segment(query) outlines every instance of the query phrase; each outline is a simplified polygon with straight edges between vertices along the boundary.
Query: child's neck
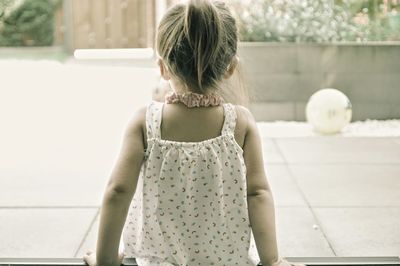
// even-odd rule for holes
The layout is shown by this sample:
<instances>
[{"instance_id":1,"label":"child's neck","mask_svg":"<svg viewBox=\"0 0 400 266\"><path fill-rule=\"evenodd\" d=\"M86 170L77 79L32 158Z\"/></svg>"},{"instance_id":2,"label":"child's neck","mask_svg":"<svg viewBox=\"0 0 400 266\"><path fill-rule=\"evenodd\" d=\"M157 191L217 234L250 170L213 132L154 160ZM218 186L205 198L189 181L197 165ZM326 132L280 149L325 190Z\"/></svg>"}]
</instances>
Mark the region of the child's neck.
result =
<instances>
[{"instance_id":1,"label":"child's neck","mask_svg":"<svg viewBox=\"0 0 400 266\"><path fill-rule=\"evenodd\" d=\"M185 85L180 82L173 79L170 79L169 82L171 89L177 94L194 93L196 92L192 91ZM209 94L207 93L209 92L205 93L203 94Z\"/></svg>"},{"instance_id":2,"label":"child's neck","mask_svg":"<svg viewBox=\"0 0 400 266\"><path fill-rule=\"evenodd\" d=\"M185 86L182 84L172 79L168 81L170 82L169 83L171 88L174 92L178 94L182 94L190 92L190 90L188 90L187 86Z\"/></svg>"}]
</instances>

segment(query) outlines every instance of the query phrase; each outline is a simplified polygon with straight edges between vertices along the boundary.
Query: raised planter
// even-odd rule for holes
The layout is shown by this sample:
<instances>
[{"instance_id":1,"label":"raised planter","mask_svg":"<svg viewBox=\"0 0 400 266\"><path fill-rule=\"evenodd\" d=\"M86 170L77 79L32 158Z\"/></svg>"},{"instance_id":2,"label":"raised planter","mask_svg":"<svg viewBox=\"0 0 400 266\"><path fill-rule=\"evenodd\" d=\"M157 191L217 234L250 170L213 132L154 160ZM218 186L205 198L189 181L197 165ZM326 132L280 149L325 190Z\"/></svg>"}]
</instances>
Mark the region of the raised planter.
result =
<instances>
[{"instance_id":1,"label":"raised planter","mask_svg":"<svg viewBox=\"0 0 400 266\"><path fill-rule=\"evenodd\" d=\"M258 121L265 121L284 120L305 121L305 106L310 96L321 88L334 88L340 90L348 96L353 106L353 121L371 119L387 119L400 118L400 43L369 43L365 44L351 43L307 44L281 43L244 43L239 44L239 55L245 71L244 75L250 91L250 108Z\"/></svg>"}]
</instances>

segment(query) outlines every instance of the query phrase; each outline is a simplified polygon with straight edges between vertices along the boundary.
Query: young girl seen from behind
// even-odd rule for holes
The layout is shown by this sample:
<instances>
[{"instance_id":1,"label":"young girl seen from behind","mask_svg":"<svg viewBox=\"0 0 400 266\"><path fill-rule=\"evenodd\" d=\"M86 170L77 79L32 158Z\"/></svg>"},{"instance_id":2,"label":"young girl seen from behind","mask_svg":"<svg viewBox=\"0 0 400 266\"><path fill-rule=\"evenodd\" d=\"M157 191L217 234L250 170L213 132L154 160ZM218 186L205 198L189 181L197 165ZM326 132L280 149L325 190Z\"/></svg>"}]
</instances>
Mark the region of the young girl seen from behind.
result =
<instances>
[{"instance_id":1,"label":"young girl seen from behind","mask_svg":"<svg viewBox=\"0 0 400 266\"><path fill-rule=\"evenodd\" d=\"M265 175L260 138L254 118L245 107L224 102L221 96L221 84L233 74L238 63L237 51L238 35L235 21L226 5L219 1L193 0L171 7L159 23L156 40L157 60L162 77L169 82L173 92L166 96L163 103L154 101L137 111L126 128L121 151L106 189L102 205L96 252L89 252L83 257L89 265L121 265L123 255L117 252L122 234L125 257L135 257L139 266L204 265L256 265L261 261L263 265L292 265L279 256L277 249L273 197Z\"/></svg>"}]
</instances>

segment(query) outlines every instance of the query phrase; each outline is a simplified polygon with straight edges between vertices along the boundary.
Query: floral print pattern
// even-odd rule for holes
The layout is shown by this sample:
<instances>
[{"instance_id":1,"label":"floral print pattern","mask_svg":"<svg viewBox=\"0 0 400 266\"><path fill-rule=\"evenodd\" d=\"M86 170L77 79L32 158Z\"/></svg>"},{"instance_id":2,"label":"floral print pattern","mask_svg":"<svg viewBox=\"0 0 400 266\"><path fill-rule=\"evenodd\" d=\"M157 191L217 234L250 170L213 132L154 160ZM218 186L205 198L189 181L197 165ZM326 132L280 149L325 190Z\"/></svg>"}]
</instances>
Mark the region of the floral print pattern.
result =
<instances>
[{"instance_id":1,"label":"floral print pattern","mask_svg":"<svg viewBox=\"0 0 400 266\"><path fill-rule=\"evenodd\" d=\"M180 142L168 140L162 140L160 131L163 103L153 102L148 105L146 117L148 144L135 193L128 214L123 233L124 248L127 257L135 257L139 266L202 265L206 266L213 265L257 265L260 260L258 256L248 217L246 183L246 168L244 162L242 149L235 140L234 135L236 120L236 113L232 104L224 103L224 125L220 136L200 142Z\"/></svg>"}]
</instances>

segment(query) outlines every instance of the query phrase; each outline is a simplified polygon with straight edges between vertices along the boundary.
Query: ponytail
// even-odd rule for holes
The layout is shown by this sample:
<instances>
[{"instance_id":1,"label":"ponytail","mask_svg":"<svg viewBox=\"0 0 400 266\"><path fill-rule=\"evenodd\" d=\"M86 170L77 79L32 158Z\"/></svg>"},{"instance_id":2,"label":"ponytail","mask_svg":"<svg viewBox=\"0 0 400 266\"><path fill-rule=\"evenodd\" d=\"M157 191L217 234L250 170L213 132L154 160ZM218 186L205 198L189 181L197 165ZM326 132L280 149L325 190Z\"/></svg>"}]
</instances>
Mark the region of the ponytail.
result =
<instances>
[{"instance_id":1,"label":"ponytail","mask_svg":"<svg viewBox=\"0 0 400 266\"><path fill-rule=\"evenodd\" d=\"M200 90L203 91L204 85L209 85L203 77L208 68L216 63L220 49L222 49L222 41L221 34L222 28L218 12L214 6L207 1L201 0L191 0L187 5L184 26L184 34L193 52L194 64L196 68L197 84Z\"/></svg>"},{"instance_id":2,"label":"ponytail","mask_svg":"<svg viewBox=\"0 0 400 266\"><path fill-rule=\"evenodd\" d=\"M236 23L230 12L223 2L219 1L203 0L188 0L186 4L178 4L174 6L165 14L160 23L158 28L156 40L157 46L157 51L166 64L171 73L182 81L188 88L191 91L204 94L210 89L214 89L218 88L218 83L222 78L228 66L232 59L236 54L238 41Z\"/></svg>"}]
</instances>

